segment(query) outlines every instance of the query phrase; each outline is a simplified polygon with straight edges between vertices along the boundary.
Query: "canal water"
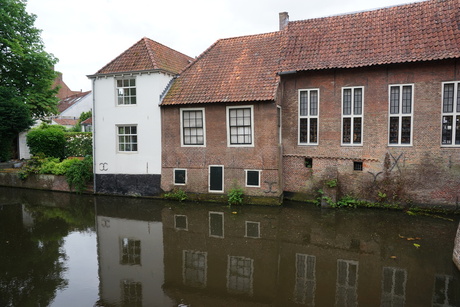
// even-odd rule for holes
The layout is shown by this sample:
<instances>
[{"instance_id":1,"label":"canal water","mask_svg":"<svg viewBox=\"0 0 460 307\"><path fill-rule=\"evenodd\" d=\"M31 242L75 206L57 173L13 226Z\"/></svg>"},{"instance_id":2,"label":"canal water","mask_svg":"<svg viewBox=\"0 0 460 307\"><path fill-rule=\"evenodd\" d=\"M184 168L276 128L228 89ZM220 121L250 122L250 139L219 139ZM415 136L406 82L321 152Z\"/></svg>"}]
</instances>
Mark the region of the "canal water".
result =
<instances>
[{"instance_id":1,"label":"canal water","mask_svg":"<svg viewBox=\"0 0 460 307\"><path fill-rule=\"evenodd\" d=\"M401 212L365 209L353 210L323 209L299 203L287 203L281 207L245 206L231 207L217 204L179 203L146 199L81 195L0 187L0 306L180 306L348 306L460 306L460 273L451 260L459 216L413 216Z\"/></svg>"}]
</instances>

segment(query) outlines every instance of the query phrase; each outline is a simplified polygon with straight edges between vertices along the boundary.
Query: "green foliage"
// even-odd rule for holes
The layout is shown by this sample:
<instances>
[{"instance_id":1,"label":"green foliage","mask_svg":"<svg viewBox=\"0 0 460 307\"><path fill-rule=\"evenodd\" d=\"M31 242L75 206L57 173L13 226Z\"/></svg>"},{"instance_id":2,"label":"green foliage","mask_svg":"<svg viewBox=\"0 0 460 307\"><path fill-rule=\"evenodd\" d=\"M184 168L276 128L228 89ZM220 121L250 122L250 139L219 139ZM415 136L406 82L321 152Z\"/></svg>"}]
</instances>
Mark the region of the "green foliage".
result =
<instances>
[{"instance_id":1,"label":"green foliage","mask_svg":"<svg viewBox=\"0 0 460 307\"><path fill-rule=\"evenodd\" d=\"M12 156L13 140L17 134L29 128L33 124L33 120L31 118L30 112L27 106L19 101L16 97L10 97L10 93L0 86L0 161L4 161L9 160Z\"/></svg>"},{"instance_id":2,"label":"green foliage","mask_svg":"<svg viewBox=\"0 0 460 307\"><path fill-rule=\"evenodd\" d=\"M66 143L66 157L82 157L92 155L92 132L80 132L76 133L70 132L65 133Z\"/></svg>"},{"instance_id":3,"label":"green foliage","mask_svg":"<svg viewBox=\"0 0 460 307\"><path fill-rule=\"evenodd\" d=\"M43 161L43 162L40 168L40 173L45 174L61 175L65 175L74 163L79 163L80 159L66 159L59 163L59 159L55 158L48 158Z\"/></svg>"},{"instance_id":4,"label":"green foliage","mask_svg":"<svg viewBox=\"0 0 460 307\"><path fill-rule=\"evenodd\" d=\"M168 193L165 193L164 196L167 200L168 199L179 201L184 201L188 199L186 192L180 189L174 189L174 190Z\"/></svg>"},{"instance_id":5,"label":"green foliage","mask_svg":"<svg viewBox=\"0 0 460 307\"><path fill-rule=\"evenodd\" d=\"M22 167L18 174L20 179L24 180L28 178L29 174L36 174L40 173L41 167L43 163L44 163L46 159L43 154L39 154L35 156L32 156L30 160Z\"/></svg>"},{"instance_id":6,"label":"green foliage","mask_svg":"<svg viewBox=\"0 0 460 307\"><path fill-rule=\"evenodd\" d=\"M63 129L64 128L59 126L42 124L39 128L32 129L26 136L27 141L31 154L36 155L42 153L48 157L53 157L61 159L65 158L65 151L66 141Z\"/></svg>"},{"instance_id":7,"label":"green foliage","mask_svg":"<svg viewBox=\"0 0 460 307\"><path fill-rule=\"evenodd\" d=\"M32 118L42 118L57 112L57 104L58 100L55 95L58 90L52 88L56 75L54 71L53 66L57 63L57 59L52 55L45 52L45 48L40 36L41 31L34 27L36 16L32 14L28 14L26 10L26 1L16 0L1 0L0 9L0 93L8 92L8 98L2 101L9 103L13 97L26 105L29 109Z\"/></svg>"},{"instance_id":8,"label":"green foliage","mask_svg":"<svg viewBox=\"0 0 460 307\"><path fill-rule=\"evenodd\" d=\"M228 201L229 205L238 205L243 204L243 197L244 193L243 189L235 187L235 188L230 189L227 196L228 196Z\"/></svg>"},{"instance_id":9,"label":"green foliage","mask_svg":"<svg viewBox=\"0 0 460 307\"><path fill-rule=\"evenodd\" d=\"M337 187L338 183L338 180L337 179L333 179L328 181L325 183L329 188L332 188Z\"/></svg>"},{"instance_id":10,"label":"green foliage","mask_svg":"<svg viewBox=\"0 0 460 307\"><path fill-rule=\"evenodd\" d=\"M91 156L86 156L83 160L75 159L70 160L73 161L70 165L65 174L68 183L70 188L74 188L77 193L80 193L85 190L86 187L93 177L93 160Z\"/></svg>"}]
</instances>

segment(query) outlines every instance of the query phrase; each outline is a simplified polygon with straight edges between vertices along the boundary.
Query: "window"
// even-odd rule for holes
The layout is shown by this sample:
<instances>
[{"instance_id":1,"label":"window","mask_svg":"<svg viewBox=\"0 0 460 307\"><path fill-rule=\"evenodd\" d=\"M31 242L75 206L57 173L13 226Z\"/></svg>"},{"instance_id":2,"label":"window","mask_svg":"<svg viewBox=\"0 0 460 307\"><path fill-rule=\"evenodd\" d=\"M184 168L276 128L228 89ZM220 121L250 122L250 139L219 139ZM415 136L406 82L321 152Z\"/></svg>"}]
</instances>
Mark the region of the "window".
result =
<instances>
[{"instance_id":1,"label":"window","mask_svg":"<svg viewBox=\"0 0 460 307\"><path fill-rule=\"evenodd\" d=\"M308 168L313 168L313 159L311 158L305 158L304 163L305 167Z\"/></svg>"},{"instance_id":2,"label":"window","mask_svg":"<svg viewBox=\"0 0 460 307\"><path fill-rule=\"evenodd\" d=\"M142 285L142 282L136 282L129 280L123 280L121 281L122 293L122 306L126 306L141 307L143 306Z\"/></svg>"},{"instance_id":3,"label":"window","mask_svg":"<svg viewBox=\"0 0 460 307\"><path fill-rule=\"evenodd\" d=\"M442 124L442 146L460 146L460 82L453 82L449 83L443 83Z\"/></svg>"},{"instance_id":4,"label":"window","mask_svg":"<svg viewBox=\"0 0 460 307\"><path fill-rule=\"evenodd\" d=\"M223 238L224 236L224 213L220 212L209 212L209 236L214 237Z\"/></svg>"},{"instance_id":5,"label":"window","mask_svg":"<svg viewBox=\"0 0 460 307\"><path fill-rule=\"evenodd\" d=\"M207 275L207 253L205 252L183 250L183 282L185 285L200 288L206 287Z\"/></svg>"},{"instance_id":6,"label":"window","mask_svg":"<svg viewBox=\"0 0 460 307\"><path fill-rule=\"evenodd\" d=\"M186 184L187 174L187 170L185 169L174 169L174 184L177 185L184 185Z\"/></svg>"},{"instance_id":7,"label":"window","mask_svg":"<svg viewBox=\"0 0 460 307\"><path fill-rule=\"evenodd\" d=\"M299 144L303 145L304 144L318 144L318 135L319 101L319 89L312 89L308 90L299 90L299 98L298 96L299 104Z\"/></svg>"},{"instance_id":8,"label":"window","mask_svg":"<svg viewBox=\"0 0 460 307\"><path fill-rule=\"evenodd\" d=\"M246 186L249 187L260 187L260 171L258 170L247 170L245 171L246 175Z\"/></svg>"},{"instance_id":9,"label":"window","mask_svg":"<svg viewBox=\"0 0 460 307\"><path fill-rule=\"evenodd\" d=\"M353 163L353 167L354 171L363 171L363 162L361 161L354 161Z\"/></svg>"},{"instance_id":10,"label":"window","mask_svg":"<svg viewBox=\"0 0 460 307\"><path fill-rule=\"evenodd\" d=\"M254 238L260 238L260 222L258 222L246 221L246 230L245 237Z\"/></svg>"},{"instance_id":11,"label":"window","mask_svg":"<svg viewBox=\"0 0 460 307\"><path fill-rule=\"evenodd\" d=\"M141 263L141 242L142 241L128 238L123 238L120 240L121 250L121 256L120 263L123 265L140 265Z\"/></svg>"},{"instance_id":12,"label":"window","mask_svg":"<svg viewBox=\"0 0 460 307\"><path fill-rule=\"evenodd\" d=\"M436 274L435 277L434 292L432 298L432 307L449 307L458 306L458 301L459 297L458 294L459 284L458 280L452 276L446 275L440 275Z\"/></svg>"},{"instance_id":13,"label":"window","mask_svg":"<svg viewBox=\"0 0 460 307\"><path fill-rule=\"evenodd\" d=\"M343 260L339 259L337 262L337 273L336 296L336 306L357 306L358 304L357 290L358 284L358 262L349 260Z\"/></svg>"},{"instance_id":14,"label":"window","mask_svg":"<svg viewBox=\"0 0 460 307\"><path fill-rule=\"evenodd\" d=\"M227 286L228 292L232 293L241 294L253 294L253 259L249 258L242 257L236 256L228 256L227 281Z\"/></svg>"},{"instance_id":15,"label":"window","mask_svg":"<svg viewBox=\"0 0 460 307\"><path fill-rule=\"evenodd\" d=\"M174 216L175 220L175 228L179 230L188 230L188 225L187 216L185 215L176 215Z\"/></svg>"},{"instance_id":16,"label":"window","mask_svg":"<svg viewBox=\"0 0 460 307\"><path fill-rule=\"evenodd\" d=\"M294 302L300 304L306 304L309 306L314 306L315 299L316 281L315 271L316 263L316 257L311 255L301 254L296 254L296 273L294 293Z\"/></svg>"},{"instance_id":17,"label":"window","mask_svg":"<svg viewBox=\"0 0 460 307\"><path fill-rule=\"evenodd\" d=\"M253 119L252 115L253 111L253 107L252 106L248 107L241 107L237 108L233 107L227 107L228 129L228 138L229 146L253 146Z\"/></svg>"},{"instance_id":18,"label":"window","mask_svg":"<svg viewBox=\"0 0 460 307\"><path fill-rule=\"evenodd\" d=\"M405 294L407 278L407 271L403 269L391 267L384 267L383 270L382 289L381 306L405 306Z\"/></svg>"},{"instance_id":19,"label":"window","mask_svg":"<svg viewBox=\"0 0 460 307\"><path fill-rule=\"evenodd\" d=\"M363 115L363 87L353 87L351 88L343 88L342 93L342 145L362 145L362 137Z\"/></svg>"},{"instance_id":20,"label":"window","mask_svg":"<svg viewBox=\"0 0 460 307\"><path fill-rule=\"evenodd\" d=\"M389 92L389 145L411 145L412 135L412 125L413 103L413 85L391 85Z\"/></svg>"},{"instance_id":21,"label":"window","mask_svg":"<svg viewBox=\"0 0 460 307\"><path fill-rule=\"evenodd\" d=\"M136 84L135 79L122 79L120 80L116 80L117 88L117 101L118 105L131 105L136 104Z\"/></svg>"},{"instance_id":22,"label":"window","mask_svg":"<svg viewBox=\"0 0 460 307\"><path fill-rule=\"evenodd\" d=\"M137 126L117 126L118 146L118 151L121 152L137 152L138 148L137 137Z\"/></svg>"},{"instance_id":23,"label":"window","mask_svg":"<svg viewBox=\"0 0 460 307\"><path fill-rule=\"evenodd\" d=\"M205 146L205 128L204 109L181 109L181 138L183 146Z\"/></svg>"},{"instance_id":24,"label":"window","mask_svg":"<svg viewBox=\"0 0 460 307\"><path fill-rule=\"evenodd\" d=\"M209 176L208 180L209 192L212 193L220 193L224 192L224 167L222 166L214 165L210 165L209 168Z\"/></svg>"}]
</instances>

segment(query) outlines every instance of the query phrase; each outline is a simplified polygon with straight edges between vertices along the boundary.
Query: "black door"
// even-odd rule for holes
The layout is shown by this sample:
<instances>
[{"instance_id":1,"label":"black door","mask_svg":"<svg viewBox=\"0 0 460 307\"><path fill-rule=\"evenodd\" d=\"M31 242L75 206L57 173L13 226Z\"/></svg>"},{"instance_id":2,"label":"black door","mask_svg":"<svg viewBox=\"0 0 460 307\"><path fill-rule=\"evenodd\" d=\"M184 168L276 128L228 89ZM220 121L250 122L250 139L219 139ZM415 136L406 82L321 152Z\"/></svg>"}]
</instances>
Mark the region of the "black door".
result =
<instances>
[{"instance_id":1,"label":"black door","mask_svg":"<svg viewBox=\"0 0 460 307\"><path fill-rule=\"evenodd\" d=\"M210 166L209 173L210 178L209 179L209 190L211 191L222 192L223 190L223 167L221 166Z\"/></svg>"}]
</instances>

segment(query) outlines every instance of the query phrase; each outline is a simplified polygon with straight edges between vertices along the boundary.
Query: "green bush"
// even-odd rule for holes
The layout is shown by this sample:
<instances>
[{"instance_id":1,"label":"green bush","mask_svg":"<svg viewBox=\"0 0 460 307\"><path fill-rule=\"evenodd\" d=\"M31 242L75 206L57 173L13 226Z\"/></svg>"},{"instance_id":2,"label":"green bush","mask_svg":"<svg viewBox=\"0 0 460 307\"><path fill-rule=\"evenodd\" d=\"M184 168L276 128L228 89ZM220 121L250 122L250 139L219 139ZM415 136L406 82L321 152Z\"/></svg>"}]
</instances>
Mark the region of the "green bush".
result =
<instances>
[{"instance_id":1,"label":"green bush","mask_svg":"<svg viewBox=\"0 0 460 307\"><path fill-rule=\"evenodd\" d=\"M234 205L243 204L243 193L244 195L243 189L239 188L232 188L228 193L228 202L230 205Z\"/></svg>"},{"instance_id":2,"label":"green bush","mask_svg":"<svg viewBox=\"0 0 460 307\"><path fill-rule=\"evenodd\" d=\"M59 163L59 159L55 158L48 158L43 162L40 168L40 173L45 174L61 175L65 175L69 169L74 163L77 163L81 160L77 159L66 159Z\"/></svg>"},{"instance_id":3,"label":"green bush","mask_svg":"<svg viewBox=\"0 0 460 307\"><path fill-rule=\"evenodd\" d=\"M66 143L66 157L83 157L92 155L92 132L80 132L78 133L72 132L65 133Z\"/></svg>"},{"instance_id":4,"label":"green bush","mask_svg":"<svg viewBox=\"0 0 460 307\"><path fill-rule=\"evenodd\" d=\"M186 192L180 189L176 189L166 194L164 194L164 196L167 200L168 199L179 201L184 201L188 199Z\"/></svg>"},{"instance_id":5,"label":"green bush","mask_svg":"<svg viewBox=\"0 0 460 307\"><path fill-rule=\"evenodd\" d=\"M47 157L51 157L58 158L62 160L65 156L65 151L66 141L64 131L64 127L53 125L42 124L40 127L33 129L28 133L26 137L29 148L32 155L36 155L42 153Z\"/></svg>"},{"instance_id":6,"label":"green bush","mask_svg":"<svg viewBox=\"0 0 460 307\"><path fill-rule=\"evenodd\" d=\"M66 172L65 175L70 188L74 188L77 193L84 191L88 183L92 180L93 176L93 160L91 156L87 156L82 160L76 159L72 159L69 161L73 161Z\"/></svg>"}]
</instances>

